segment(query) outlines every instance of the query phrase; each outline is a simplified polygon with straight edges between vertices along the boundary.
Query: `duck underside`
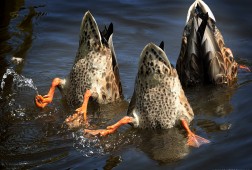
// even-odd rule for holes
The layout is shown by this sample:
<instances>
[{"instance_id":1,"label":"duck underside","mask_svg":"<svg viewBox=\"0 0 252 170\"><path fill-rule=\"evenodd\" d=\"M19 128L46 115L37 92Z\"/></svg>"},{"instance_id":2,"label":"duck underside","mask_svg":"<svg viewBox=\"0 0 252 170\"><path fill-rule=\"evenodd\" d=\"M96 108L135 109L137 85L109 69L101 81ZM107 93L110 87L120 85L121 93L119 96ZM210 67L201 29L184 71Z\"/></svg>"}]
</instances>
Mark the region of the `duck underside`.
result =
<instances>
[{"instance_id":1,"label":"duck underside","mask_svg":"<svg viewBox=\"0 0 252 170\"><path fill-rule=\"evenodd\" d=\"M156 129L168 129L180 124L180 119L186 116L183 116L183 109L180 108L182 107L178 107L180 104L179 100L179 96L175 93L177 92L172 92L169 88L161 87L161 88L157 86L158 87L148 89L144 92L140 92L144 95L139 95L138 98L139 101L136 102L140 103L136 106L136 110L140 110L140 113L138 113L139 117L139 128Z\"/></svg>"},{"instance_id":2,"label":"duck underside","mask_svg":"<svg viewBox=\"0 0 252 170\"><path fill-rule=\"evenodd\" d=\"M166 55L163 50L164 46L163 42L159 47L152 43L148 43L141 53L138 68L135 84L135 89L128 108L128 116L124 117L114 124L104 129L93 130L85 129L83 133L94 135L106 136L106 135L114 133L119 127L129 123L135 127L149 129L168 129L180 124L184 127L188 135L188 145L198 147L202 144L209 143L209 141L196 135L190 130L189 125L194 116L193 112L181 86L176 70L170 63Z\"/></svg>"},{"instance_id":3,"label":"duck underside","mask_svg":"<svg viewBox=\"0 0 252 170\"><path fill-rule=\"evenodd\" d=\"M193 117L193 113L181 87L176 70L173 68L163 50L150 42L144 49L141 55L139 63L138 73L136 79L134 93L130 103L128 111L128 115L134 117L138 120L137 126L141 128L157 128L166 129L174 127L183 118L190 122ZM189 107L190 113L188 113L187 106Z\"/></svg>"},{"instance_id":4,"label":"duck underside","mask_svg":"<svg viewBox=\"0 0 252 170\"><path fill-rule=\"evenodd\" d=\"M74 106L78 106L82 104L84 95L87 90L91 90L92 95L90 96L92 101L93 100L100 104L105 104L113 102L123 97L122 93L122 89L120 79L118 66L112 40L113 32L113 26L112 22L108 27L105 26L104 30L100 31L96 22L94 18L89 11L85 13L82 21L80 31L80 37L79 46L73 66L69 76L67 85L65 91L67 103Z\"/></svg>"},{"instance_id":5,"label":"duck underside","mask_svg":"<svg viewBox=\"0 0 252 170\"><path fill-rule=\"evenodd\" d=\"M67 102L72 105L80 105L83 101L83 95L89 88L93 93L91 97L92 100L100 104L106 104L118 100L122 97L120 91L111 63L111 57L110 60L105 56L101 56L96 58L92 57L88 60L88 57L84 59L80 59L73 67L69 77L69 88L67 91ZM91 53L91 55L99 55L100 54Z\"/></svg>"}]
</instances>

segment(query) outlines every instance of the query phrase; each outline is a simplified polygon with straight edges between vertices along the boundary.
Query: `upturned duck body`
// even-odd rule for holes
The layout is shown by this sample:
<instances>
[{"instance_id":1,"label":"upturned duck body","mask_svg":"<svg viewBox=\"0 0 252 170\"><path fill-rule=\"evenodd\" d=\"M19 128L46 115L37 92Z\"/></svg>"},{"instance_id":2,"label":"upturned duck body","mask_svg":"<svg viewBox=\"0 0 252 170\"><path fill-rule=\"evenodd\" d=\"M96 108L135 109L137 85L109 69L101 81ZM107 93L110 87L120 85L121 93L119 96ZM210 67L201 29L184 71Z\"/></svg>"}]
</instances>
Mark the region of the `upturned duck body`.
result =
<instances>
[{"instance_id":1,"label":"upturned duck body","mask_svg":"<svg viewBox=\"0 0 252 170\"><path fill-rule=\"evenodd\" d=\"M188 11L186 23L183 34L182 39L182 43L180 53L177 61L176 68L181 82L183 86L192 86L200 84L232 84L236 80L237 76L238 65L234 58L231 49L226 47L223 37L216 25L216 21L214 16L208 5L201 0L196 0L190 7Z\"/></svg>"},{"instance_id":2,"label":"upturned duck body","mask_svg":"<svg viewBox=\"0 0 252 170\"><path fill-rule=\"evenodd\" d=\"M194 115L193 111L185 95L179 80L176 69L172 67L164 51L159 47L152 43L146 45L141 54L138 67L138 71L135 82L135 88L128 110L128 116L124 117L120 121L104 130L90 130L86 129L85 133L96 135L98 134L104 136L113 132L122 125L129 123L135 127L146 129L151 128L157 128L166 129L171 128L182 123L188 133L189 140L188 143L193 146L198 146L203 143L208 143L209 141L198 136L192 133L187 125L193 120Z\"/></svg>"},{"instance_id":3,"label":"upturned duck body","mask_svg":"<svg viewBox=\"0 0 252 170\"><path fill-rule=\"evenodd\" d=\"M122 98L123 97L121 84L120 79L118 66L112 40L113 32L113 25L112 23L101 32L100 33L97 23L92 15L88 10L83 17L80 29L80 33L79 46L74 63L69 75L66 79L55 78L52 83L51 87L47 95L43 96L39 95L35 97L35 102L38 107L43 108L52 101L54 93L56 87L58 87L62 95L66 100L68 104L74 106L78 106L82 104L82 107L76 110L77 114L84 113L84 118L86 122L86 113L89 97L93 98L97 103L101 104L105 104L113 102Z\"/></svg>"}]
</instances>

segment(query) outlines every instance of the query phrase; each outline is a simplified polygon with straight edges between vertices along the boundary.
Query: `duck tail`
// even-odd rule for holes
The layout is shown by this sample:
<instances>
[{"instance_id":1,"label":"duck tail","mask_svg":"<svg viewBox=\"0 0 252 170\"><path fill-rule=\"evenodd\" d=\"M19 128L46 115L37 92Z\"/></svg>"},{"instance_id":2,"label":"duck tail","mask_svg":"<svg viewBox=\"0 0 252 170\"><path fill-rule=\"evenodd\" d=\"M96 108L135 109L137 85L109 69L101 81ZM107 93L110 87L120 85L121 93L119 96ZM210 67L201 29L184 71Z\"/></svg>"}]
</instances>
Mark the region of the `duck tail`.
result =
<instances>
[{"instance_id":1,"label":"duck tail","mask_svg":"<svg viewBox=\"0 0 252 170\"><path fill-rule=\"evenodd\" d=\"M164 41L161 41L160 45L159 46L164 52Z\"/></svg>"},{"instance_id":2,"label":"duck tail","mask_svg":"<svg viewBox=\"0 0 252 170\"><path fill-rule=\"evenodd\" d=\"M200 17L202 20L202 21L199 27L198 28L197 33L197 37L199 42L202 42L204 35L207 24L208 18L209 18L208 13L204 14L205 13L201 13L200 16Z\"/></svg>"},{"instance_id":3,"label":"duck tail","mask_svg":"<svg viewBox=\"0 0 252 170\"><path fill-rule=\"evenodd\" d=\"M198 12L197 10L200 9L196 7L200 7L200 8L203 13L208 13L209 17L215 22L216 21L214 16L211 10L207 4L202 0L195 0L195 2L189 7L187 15L186 24L187 24L190 19L194 17L194 14Z\"/></svg>"}]
</instances>

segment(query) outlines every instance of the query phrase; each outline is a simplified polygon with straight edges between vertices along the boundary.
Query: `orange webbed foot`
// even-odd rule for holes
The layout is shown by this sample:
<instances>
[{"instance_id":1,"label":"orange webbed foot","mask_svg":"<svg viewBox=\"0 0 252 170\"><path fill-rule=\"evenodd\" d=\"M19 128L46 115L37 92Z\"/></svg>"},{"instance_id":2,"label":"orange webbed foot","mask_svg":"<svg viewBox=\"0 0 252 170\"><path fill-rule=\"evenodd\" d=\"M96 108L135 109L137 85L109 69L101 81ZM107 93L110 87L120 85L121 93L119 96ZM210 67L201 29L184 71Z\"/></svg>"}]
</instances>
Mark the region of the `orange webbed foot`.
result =
<instances>
[{"instance_id":1,"label":"orange webbed foot","mask_svg":"<svg viewBox=\"0 0 252 170\"><path fill-rule=\"evenodd\" d=\"M47 95L41 96L42 95L37 95L35 98L35 103L37 107L42 108L43 108L48 104L52 102L56 86L59 86L57 85L61 84L61 79L59 78L55 78L52 82L52 84L49 91Z\"/></svg>"},{"instance_id":2,"label":"orange webbed foot","mask_svg":"<svg viewBox=\"0 0 252 170\"><path fill-rule=\"evenodd\" d=\"M42 108L43 108L50 103L51 103L52 99L49 95L43 95L45 96L37 95L35 98L35 103L37 107Z\"/></svg>"},{"instance_id":3,"label":"orange webbed foot","mask_svg":"<svg viewBox=\"0 0 252 170\"><path fill-rule=\"evenodd\" d=\"M68 123L73 121L79 118L80 114L79 113L75 113L64 120Z\"/></svg>"},{"instance_id":4,"label":"orange webbed foot","mask_svg":"<svg viewBox=\"0 0 252 170\"><path fill-rule=\"evenodd\" d=\"M248 72L251 72L250 68L248 66L239 64L238 66L239 68Z\"/></svg>"},{"instance_id":5,"label":"orange webbed foot","mask_svg":"<svg viewBox=\"0 0 252 170\"><path fill-rule=\"evenodd\" d=\"M195 134L189 129L188 122L186 120L182 119L181 120L182 124L185 129L186 130L188 134L188 138L187 145L195 147L199 147L203 144L211 143L210 142L210 141Z\"/></svg>"},{"instance_id":6,"label":"orange webbed foot","mask_svg":"<svg viewBox=\"0 0 252 170\"><path fill-rule=\"evenodd\" d=\"M82 106L76 109L74 114L73 115L68 117L65 121L66 124L70 127L78 127L84 124L85 124L86 127L90 126L89 125L87 118L87 107L89 99L92 94L93 93L89 90L87 90L84 95L84 100Z\"/></svg>"},{"instance_id":7,"label":"orange webbed foot","mask_svg":"<svg viewBox=\"0 0 252 170\"><path fill-rule=\"evenodd\" d=\"M187 145L195 147L199 147L203 144L211 143L210 142L210 141L197 135L193 133L189 133L191 134L188 134L188 138Z\"/></svg>"},{"instance_id":8,"label":"orange webbed foot","mask_svg":"<svg viewBox=\"0 0 252 170\"><path fill-rule=\"evenodd\" d=\"M84 120L83 115L84 114L80 111L76 109L76 112L72 115L65 119L65 123L71 128L78 127L82 126L84 123L85 127L89 127L90 126L88 120L86 120L88 119Z\"/></svg>"}]
</instances>

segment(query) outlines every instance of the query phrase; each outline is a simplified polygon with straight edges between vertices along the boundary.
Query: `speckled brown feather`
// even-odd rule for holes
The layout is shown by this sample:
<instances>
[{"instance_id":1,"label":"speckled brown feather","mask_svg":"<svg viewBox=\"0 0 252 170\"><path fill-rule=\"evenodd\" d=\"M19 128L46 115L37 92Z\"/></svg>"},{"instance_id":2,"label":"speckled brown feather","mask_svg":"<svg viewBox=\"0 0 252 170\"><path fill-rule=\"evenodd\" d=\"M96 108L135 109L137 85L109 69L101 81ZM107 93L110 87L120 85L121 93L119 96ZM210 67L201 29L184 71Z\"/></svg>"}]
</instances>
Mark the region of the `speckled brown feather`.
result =
<instances>
[{"instance_id":1,"label":"speckled brown feather","mask_svg":"<svg viewBox=\"0 0 252 170\"><path fill-rule=\"evenodd\" d=\"M62 82L63 93L69 105L70 104L76 106L80 105L83 101L83 95L88 88L93 92L92 98L96 100L99 104L105 104L116 101L122 97L122 89L120 81L119 71L113 46L112 37L112 33L106 37L102 37L104 35L101 35L95 20L89 11L85 13L82 21L80 31L80 37L79 46L73 66L69 76L64 84ZM106 42L102 42L102 38L104 38ZM110 39L105 39L108 37Z\"/></svg>"},{"instance_id":2,"label":"speckled brown feather","mask_svg":"<svg viewBox=\"0 0 252 170\"><path fill-rule=\"evenodd\" d=\"M191 6L189 10L190 17L188 17L187 23L184 29L182 40L180 53L177 61L176 68L178 72L182 85L187 86L193 86L199 84L232 84L236 80L237 74L237 69L238 65L235 61L232 53L230 49L226 47L222 36L216 25L215 19L210 9L206 10L202 4L203 1L198 1ZM199 31L199 27L205 24L205 29L201 32ZM202 17L208 14L211 13L210 17ZM202 11L206 11L207 13L203 13ZM196 7L197 3L199 5Z\"/></svg>"},{"instance_id":3,"label":"speckled brown feather","mask_svg":"<svg viewBox=\"0 0 252 170\"><path fill-rule=\"evenodd\" d=\"M181 86L176 70L172 67L165 54L163 50L154 44L150 43L144 49L141 54L138 68L138 72L135 83L135 87L132 99L131 100L128 111L128 115L135 117L135 119L139 121L134 123L135 126L139 126L141 128L160 128L165 129L173 127L182 118L186 119L189 123L193 118L193 112L189 104Z\"/></svg>"}]
</instances>

